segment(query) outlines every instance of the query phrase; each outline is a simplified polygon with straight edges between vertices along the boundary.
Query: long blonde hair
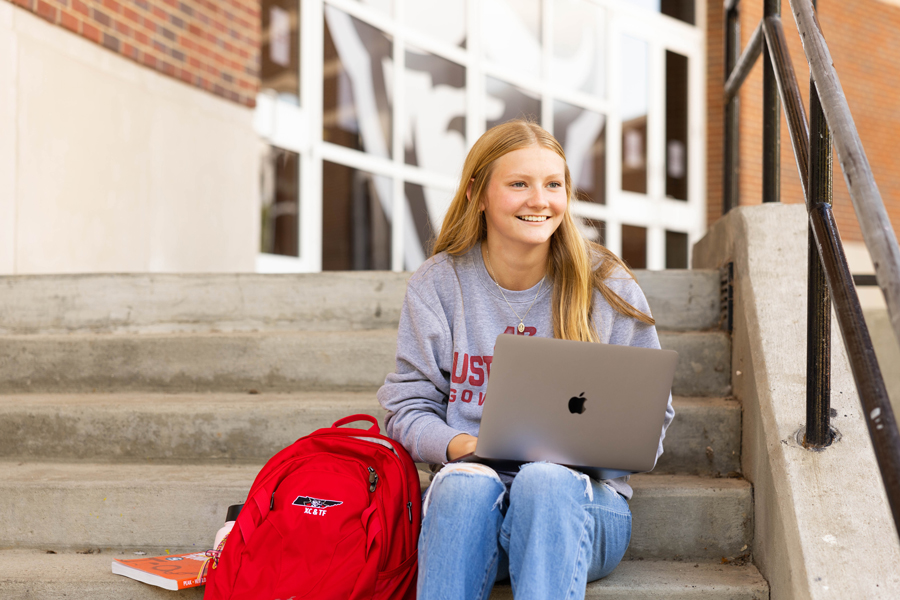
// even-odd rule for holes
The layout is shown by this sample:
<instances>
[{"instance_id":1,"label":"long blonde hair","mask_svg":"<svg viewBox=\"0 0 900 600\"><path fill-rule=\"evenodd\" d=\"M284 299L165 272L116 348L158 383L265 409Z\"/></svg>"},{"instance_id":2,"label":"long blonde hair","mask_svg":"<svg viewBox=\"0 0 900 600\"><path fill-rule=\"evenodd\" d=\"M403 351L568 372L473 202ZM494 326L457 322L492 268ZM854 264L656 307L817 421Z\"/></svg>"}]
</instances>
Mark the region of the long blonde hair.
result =
<instances>
[{"instance_id":1,"label":"long blonde hair","mask_svg":"<svg viewBox=\"0 0 900 600\"><path fill-rule=\"evenodd\" d=\"M571 216L572 187L569 169L565 166L565 187L568 203L561 224L551 237L547 274L554 283L551 311L555 338L584 341L599 341L592 317L593 290L597 289L611 306L620 313L651 325L655 323L654 319L625 301L607 285L606 280L619 268L633 278L633 274L624 262L603 246L584 239ZM513 120L492 128L482 135L474 145L466 158L458 187L433 248L433 254L444 252L457 256L464 254L479 242L486 239L487 231L484 215L480 208L482 196L486 193L495 161L507 153L528 147L539 146L553 151L565 160L564 151L555 138L534 122L522 120ZM601 260L594 270L593 260L597 255Z\"/></svg>"}]
</instances>

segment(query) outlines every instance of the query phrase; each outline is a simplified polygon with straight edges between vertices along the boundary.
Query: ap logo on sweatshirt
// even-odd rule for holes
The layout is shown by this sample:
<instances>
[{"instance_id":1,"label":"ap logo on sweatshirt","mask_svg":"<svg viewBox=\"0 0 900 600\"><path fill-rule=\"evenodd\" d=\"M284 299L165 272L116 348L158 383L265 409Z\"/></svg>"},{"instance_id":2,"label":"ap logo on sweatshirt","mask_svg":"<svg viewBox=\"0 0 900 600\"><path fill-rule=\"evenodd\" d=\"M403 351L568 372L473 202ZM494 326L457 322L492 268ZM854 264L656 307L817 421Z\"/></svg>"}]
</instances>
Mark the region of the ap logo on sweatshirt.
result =
<instances>
[{"instance_id":1,"label":"ap logo on sweatshirt","mask_svg":"<svg viewBox=\"0 0 900 600\"><path fill-rule=\"evenodd\" d=\"M326 514L326 509L343 504L342 501L320 499L304 496L299 496L293 501L292 505L297 506L304 507L304 514L308 514L322 516Z\"/></svg>"}]
</instances>

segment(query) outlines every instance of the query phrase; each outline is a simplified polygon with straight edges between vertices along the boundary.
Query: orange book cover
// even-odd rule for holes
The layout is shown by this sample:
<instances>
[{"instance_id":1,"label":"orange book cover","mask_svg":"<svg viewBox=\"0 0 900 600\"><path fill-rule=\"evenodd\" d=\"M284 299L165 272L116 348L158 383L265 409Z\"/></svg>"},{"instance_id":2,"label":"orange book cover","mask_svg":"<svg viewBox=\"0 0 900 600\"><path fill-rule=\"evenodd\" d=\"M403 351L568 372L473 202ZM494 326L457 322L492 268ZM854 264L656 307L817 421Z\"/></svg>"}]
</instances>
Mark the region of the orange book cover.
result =
<instances>
[{"instance_id":1,"label":"orange book cover","mask_svg":"<svg viewBox=\"0 0 900 600\"><path fill-rule=\"evenodd\" d=\"M161 556L136 559L114 559L112 565L112 573L122 575L152 585L171 590L178 590L203 585L207 578L199 576L204 562L207 558L203 552L186 554Z\"/></svg>"}]
</instances>

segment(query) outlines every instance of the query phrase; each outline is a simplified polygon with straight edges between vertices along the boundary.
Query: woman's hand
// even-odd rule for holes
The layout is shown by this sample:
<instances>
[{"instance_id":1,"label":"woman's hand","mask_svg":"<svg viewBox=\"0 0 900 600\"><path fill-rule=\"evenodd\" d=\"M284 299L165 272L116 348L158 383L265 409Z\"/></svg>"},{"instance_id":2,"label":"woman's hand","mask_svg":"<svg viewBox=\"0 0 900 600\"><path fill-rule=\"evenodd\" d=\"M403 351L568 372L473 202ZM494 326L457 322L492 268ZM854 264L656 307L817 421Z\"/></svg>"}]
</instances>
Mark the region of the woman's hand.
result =
<instances>
[{"instance_id":1,"label":"woman's hand","mask_svg":"<svg viewBox=\"0 0 900 600\"><path fill-rule=\"evenodd\" d=\"M447 448L447 458L451 461L470 453L474 452L477 440L477 437L466 434L460 434L452 438Z\"/></svg>"}]
</instances>

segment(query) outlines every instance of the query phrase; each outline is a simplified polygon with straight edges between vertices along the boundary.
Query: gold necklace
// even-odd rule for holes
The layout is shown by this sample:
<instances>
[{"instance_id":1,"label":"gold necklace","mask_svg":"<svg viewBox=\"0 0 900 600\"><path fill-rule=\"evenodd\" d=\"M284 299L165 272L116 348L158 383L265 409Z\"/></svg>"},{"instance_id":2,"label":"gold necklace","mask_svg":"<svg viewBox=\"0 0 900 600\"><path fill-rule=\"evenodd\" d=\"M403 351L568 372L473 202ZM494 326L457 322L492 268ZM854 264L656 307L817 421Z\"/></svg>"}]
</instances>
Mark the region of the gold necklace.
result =
<instances>
[{"instance_id":1,"label":"gold necklace","mask_svg":"<svg viewBox=\"0 0 900 600\"><path fill-rule=\"evenodd\" d=\"M520 321L520 323L517 328L519 333L523 333L525 329L524 321L534 304L542 289L545 277L542 277L538 290L532 302L524 316L520 317L517 312L513 308L506 297L494 274L489 254L489 250L485 247L488 268L491 276L498 288L503 298L511 310Z\"/></svg>"}]
</instances>

